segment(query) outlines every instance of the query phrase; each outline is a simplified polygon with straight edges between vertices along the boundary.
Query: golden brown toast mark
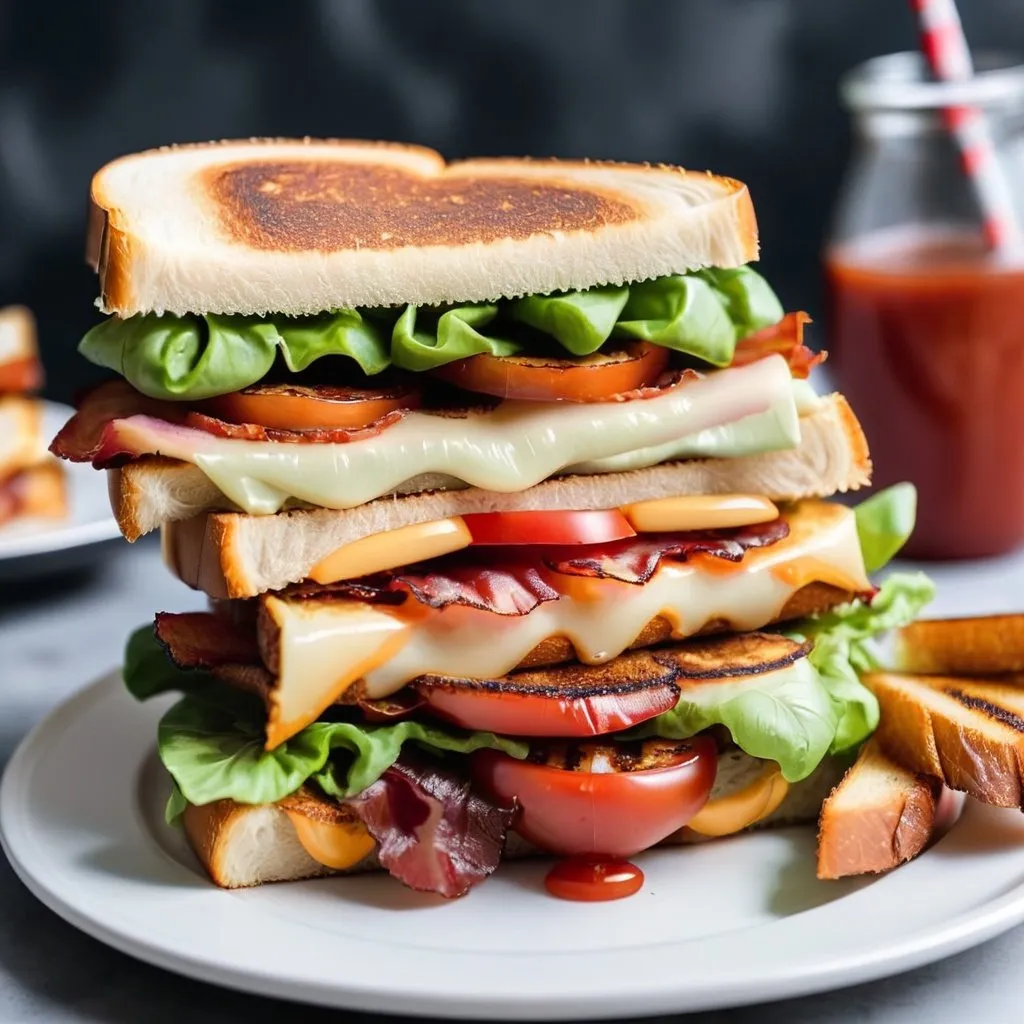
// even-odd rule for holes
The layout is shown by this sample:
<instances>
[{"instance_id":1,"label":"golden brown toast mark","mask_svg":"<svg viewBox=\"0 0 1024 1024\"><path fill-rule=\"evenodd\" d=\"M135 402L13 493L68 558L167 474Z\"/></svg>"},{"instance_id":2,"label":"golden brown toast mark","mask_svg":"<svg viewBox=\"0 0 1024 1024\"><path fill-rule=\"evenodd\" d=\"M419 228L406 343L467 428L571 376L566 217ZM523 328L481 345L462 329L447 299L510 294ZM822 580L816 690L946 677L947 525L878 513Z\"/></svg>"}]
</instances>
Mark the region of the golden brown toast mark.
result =
<instances>
[{"instance_id":1,"label":"golden brown toast mark","mask_svg":"<svg viewBox=\"0 0 1024 1024\"><path fill-rule=\"evenodd\" d=\"M282 251L370 249L391 250L405 246L458 245L509 238L522 239L539 233L589 230L635 220L643 213L633 205L598 189L510 177L455 178L425 177L378 165L322 160L279 162L249 162L212 168L202 174L202 184L216 203L222 229L230 239L260 250Z\"/></svg>"}]
</instances>

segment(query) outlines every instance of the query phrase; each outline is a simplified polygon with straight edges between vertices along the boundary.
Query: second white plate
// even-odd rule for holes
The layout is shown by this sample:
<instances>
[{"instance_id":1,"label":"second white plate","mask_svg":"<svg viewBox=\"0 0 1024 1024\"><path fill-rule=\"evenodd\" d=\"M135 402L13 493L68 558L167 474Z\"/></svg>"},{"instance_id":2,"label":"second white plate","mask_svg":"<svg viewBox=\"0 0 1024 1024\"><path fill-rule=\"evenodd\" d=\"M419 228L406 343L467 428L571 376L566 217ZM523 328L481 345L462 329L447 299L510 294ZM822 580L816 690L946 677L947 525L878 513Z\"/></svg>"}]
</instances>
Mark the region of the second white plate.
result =
<instances>
[{"instance_id":1,"label":"second white plate","mask_svg":"<svg viewBox=\"0 0 1024 1024\"><path fill-rule=\"evenodd\" d=\"M171 970L240 989L345 1008L432 1016L522 1019L631 1017L730 1006L814 992L896 973L974 945L1024 919L1024 815L971 806L947 835L918 860L881 879L824 884L814 878L814 830L791 829L735 838L688 849L655 851L640 858L648 882L637 897L609 904L566 904L543 894L544 863L510 864L462 900L449 903L410 892L386 875L324 880L225 893L208 882L178 834L161 821L167 782L152 752L156 723L168 701L138 705L127 696L116 673L84 690L52 713L27 737L10 763L0 787L0 838L17 872L39 898L77 927L123 951Z\"/></svg>"},{"instance_id":2,"label":"second white plate","mask_svg":"<svg viewBox=\"0 0 1024 1024\"><path fill-rule=\"evenodd\" d=\"M69 513L66 519L56 521L27 519L6 524L0 528L0 582L25 578L46 572L75 568L86 563L94 557L97 546L119 536L119 529L111 513L107 489L106 474L96 470L90 465L63 462L69 490ZM69 407L46 401L44 412L44 429L47 439L52 438L75 411Z\"/></svg>"}]
</instances>

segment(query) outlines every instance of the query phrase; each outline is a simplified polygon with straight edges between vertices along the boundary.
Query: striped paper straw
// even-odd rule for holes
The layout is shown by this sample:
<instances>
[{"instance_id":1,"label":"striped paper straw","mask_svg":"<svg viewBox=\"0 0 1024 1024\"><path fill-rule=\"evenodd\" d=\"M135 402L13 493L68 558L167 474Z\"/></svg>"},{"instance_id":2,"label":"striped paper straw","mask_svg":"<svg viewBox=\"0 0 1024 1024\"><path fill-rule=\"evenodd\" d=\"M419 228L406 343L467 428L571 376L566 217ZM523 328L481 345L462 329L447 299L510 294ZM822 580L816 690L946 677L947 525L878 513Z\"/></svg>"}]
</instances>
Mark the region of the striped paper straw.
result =
<instances>
[{"instance_id":1,"label":"striped paper straw","mask_svg":"<svg viewBox=\"0 0 1024 1024\"><path fill-rule=\"evenodd\" d=\"M999 163L987 120L979 108L958 106L944 110L945 120L959 147L964 171L974 188L981 208L985 238L992 250L1004 252L1014 249L1022 242L1016 218L1011 188ZM948 82L963 82L973 78L973 66L970 52L954 0L910 0L919 20L922 50L935 79Z\"/></svg>"}]
</instances>

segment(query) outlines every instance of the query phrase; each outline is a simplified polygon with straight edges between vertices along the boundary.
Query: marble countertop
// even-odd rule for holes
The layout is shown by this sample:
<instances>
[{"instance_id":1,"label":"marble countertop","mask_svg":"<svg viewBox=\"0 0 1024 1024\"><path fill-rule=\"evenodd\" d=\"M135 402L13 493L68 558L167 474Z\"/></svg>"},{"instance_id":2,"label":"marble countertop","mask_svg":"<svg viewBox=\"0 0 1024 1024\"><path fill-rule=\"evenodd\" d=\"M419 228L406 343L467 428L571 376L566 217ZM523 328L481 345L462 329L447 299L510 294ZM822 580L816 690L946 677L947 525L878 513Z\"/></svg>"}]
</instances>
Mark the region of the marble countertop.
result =
<instances>
[{"instance_id":1,"label":"marble countertop","mask_svg":"<svg viewBox=\"0 0 1024 1024\"><path fill-rule=\"evenodd\" d=\"M144 965L83 935L35 901L0 856L0 1020L7 1022L109 1022L113 1024L245 1020L251 1024L278 1021L291 1010L306 1024L339 1019L337 1012L296 1007L222 990ZM7 587L0 598L0 768L4 765L22 736L55 704L119 662L126 633L158 610L184 610L200 607L203 599L171 579L162 568L155 543L106 548L95 572ZM890 1022L966 1020L993 1022L1020 1020L1024 991L1024 927L944 962L891 979L823 995L751 1008L688 1016L693 1024L729 1021L737 1024ZM941 586L934 614L963 614L1024 609L1024 557L930 570Z\"/></svg>"}]
</instances>

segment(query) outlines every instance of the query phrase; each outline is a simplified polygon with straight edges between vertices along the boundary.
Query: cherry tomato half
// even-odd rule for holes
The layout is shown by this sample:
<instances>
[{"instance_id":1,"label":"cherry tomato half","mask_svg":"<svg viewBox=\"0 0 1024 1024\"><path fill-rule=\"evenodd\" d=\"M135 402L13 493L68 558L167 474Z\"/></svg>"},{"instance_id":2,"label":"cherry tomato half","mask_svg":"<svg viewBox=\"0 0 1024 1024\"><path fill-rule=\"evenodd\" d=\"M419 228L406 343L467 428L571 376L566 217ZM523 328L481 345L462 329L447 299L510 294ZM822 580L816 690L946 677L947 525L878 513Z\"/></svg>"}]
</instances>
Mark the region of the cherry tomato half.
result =
<instances>
[{"instance_id":1,"label":"cherry tomato half","mask_svg":"<svg viewBox=\"0 0 1024 1024\"><path fill-rule=\"evenodd\" d=\"M605 543L637 536L626 517L617 509L604 510L556 511L518 511L468 514L462 517L475 545L573 545Z\"/></svg>"},{"instance_id":2,"label":"cherry tomato half","mask_svg":"<svg viewBox=\"0 0 1024 1024\"><path fill-rule=\"evenodd\" d=\"M392 411L417 408L420 404L420 396L414 389L402 387L374 389L359 389L330 386L309 386L274 384L257 384L243 390L211 398L199 404L201 411L230 422L254 424L273 429L290 430L335 429L357 429L368 426Z\"/></svg>"},{"instance_id":3,"label":"cherry tomato half","mask_svg":"<svg viewBox=\"0 0 1024 1024\"><path fill-rule=\"evenodd\" d=\"M607 353L599 352L589 356L567 359L522 356L500 357L485 353L449 363L432 371L436 377L463 389L508 399L589 403L613 400L614 396L654 384L669 365L670 353L668 349L645 342L631 342Z\"/></svg>"},{"instance_id":4,"label":"cherry tomato half","mask_svg":"<svg viewBox=\"0 0 1024 1024\"><path fill-rule=\"evenodd\" d=\"M539 848L562 856L593 854L616 858L628 857L650 847L685 825L705 804L714 782L717 766L717 747L710 737L700 736L684 741L649 740L641 744L619 743L552 746L542 752L543 764L532 758L522 762L496 750L479 751L470 756L473 781L484 793L506 806L514 799L521 809L513 829Z\"/></svg>"}]
</instances>

